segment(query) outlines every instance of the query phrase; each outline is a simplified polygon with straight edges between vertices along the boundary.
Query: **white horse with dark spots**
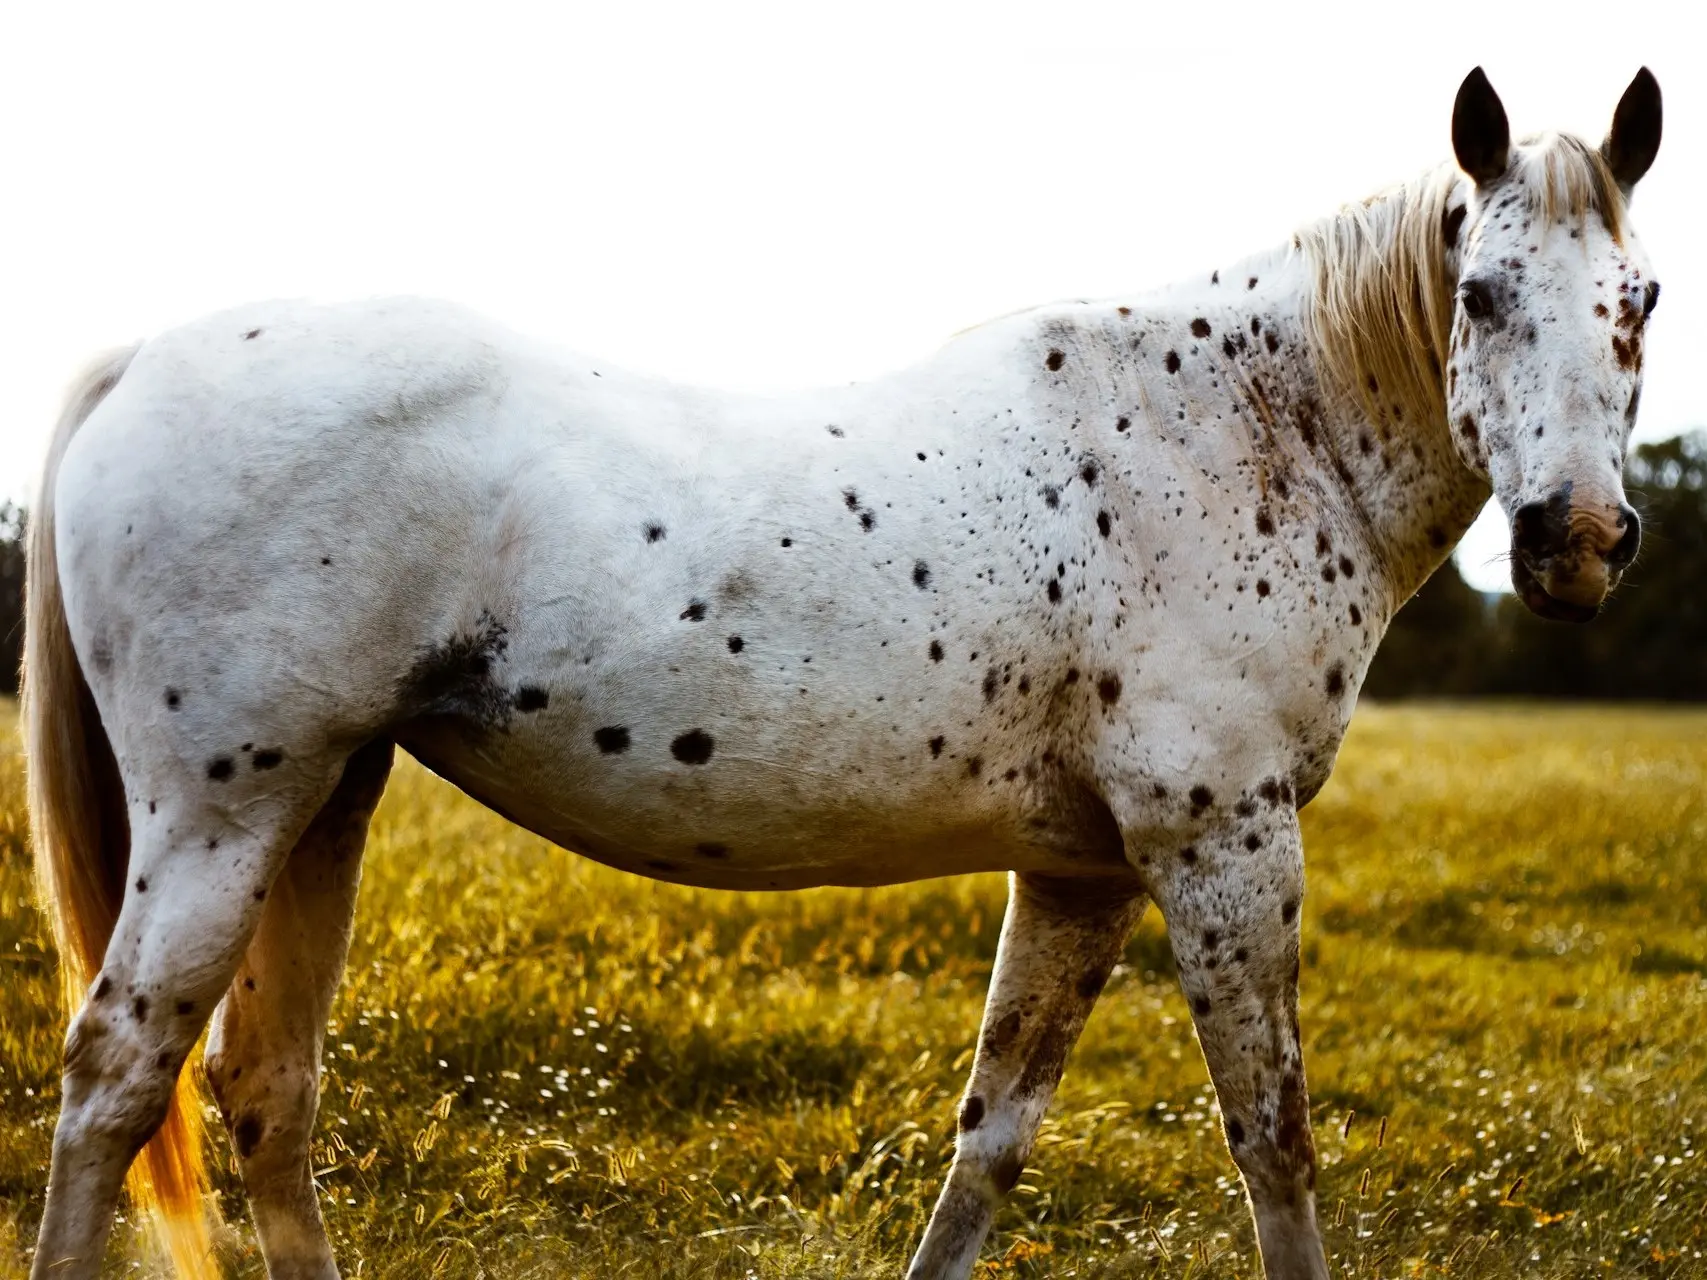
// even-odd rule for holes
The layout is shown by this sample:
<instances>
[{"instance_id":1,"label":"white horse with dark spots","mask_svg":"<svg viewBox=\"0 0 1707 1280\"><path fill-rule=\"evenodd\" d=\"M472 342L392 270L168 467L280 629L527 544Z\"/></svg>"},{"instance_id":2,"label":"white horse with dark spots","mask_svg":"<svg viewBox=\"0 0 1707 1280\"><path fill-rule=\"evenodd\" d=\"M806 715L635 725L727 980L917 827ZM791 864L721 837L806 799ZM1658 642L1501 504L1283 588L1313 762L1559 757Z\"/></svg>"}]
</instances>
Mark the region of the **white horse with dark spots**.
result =
<instances>
[{"instance_id":1,"label":"white horse with dark spots","mask_svg":"<svg viewBox=\"0 0 1707 1280\"><path fill-rule=\"evenodd\" d=\"M323 1031L349 940L366 829L397 745L481 802L564 847L649 877L730 890L885 884L949 874L1009 870L1012 889L950 1171L908 1274L918 1280L968 1277L997 1207L1018 1178L1073 1043L1148 901L1162 911L1270 1278L1326 1276L1297 1005L1303 864L1297 812L1324 784L1381 633L1494 493L1511 522L1513 582L1537 614L1588 619L1635 554L1639 529L1620 486L1657 286L1627 218L1627 200L1660 144L1660 90L1645 69L1628 88L1602 145L1551 134L1512 144L1501 104L1479 69L1463 82L1451 124L1457 161L1306 227L1284 246L1155 294L1032 310L970 331L922 366L854 388L763 399L689 390L531 343L453 307L410 300L331 307L272 302L218 314L101 361L76 387L52 446L30 544L26 714L38 859L74 1007L36 1277L95 1276L122 1182L137 1155L185 1274L208 1272L188 1056L211 1018L205 1071L229 1128L271 1277L335 1277L309 1164Z\"/></svg>"}]
</instances>

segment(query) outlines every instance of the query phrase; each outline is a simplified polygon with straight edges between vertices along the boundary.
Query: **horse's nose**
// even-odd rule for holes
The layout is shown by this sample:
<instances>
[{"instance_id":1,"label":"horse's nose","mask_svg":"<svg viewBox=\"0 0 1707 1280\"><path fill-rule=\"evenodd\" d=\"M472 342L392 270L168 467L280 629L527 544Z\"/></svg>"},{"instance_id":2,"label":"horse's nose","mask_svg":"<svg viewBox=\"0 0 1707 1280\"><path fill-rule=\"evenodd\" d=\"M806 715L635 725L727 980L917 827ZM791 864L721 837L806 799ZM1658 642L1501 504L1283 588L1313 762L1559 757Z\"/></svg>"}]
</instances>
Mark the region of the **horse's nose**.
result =
<instances>
[{"instance_id":1,"label":"horse's nose","mask_svg":"<svg viewBox=\"0 0 1707 1280\"><path fill-rule=\"evenodd\" d=\"M1532 501L1519 507L1512 516L1512 549L1527 561L1538 564L1564 552L1567 548L1571 532L1569 523L1570 493L1562 488L1545 501Z\"/></svg>"},{"instance_id":2,"label":"horse's nose","mask_svg":"<svg viewBox=\"0 0 1707 1280\"><path fill-rule=\"evenodd\" d=\"M1617 528L1623 530L1623 534L1606 557L1609 566L1618 570L1625 568L1635 559L1639 549L1641 538L1641 521L1637 512L1627 503L1621 505Z\"/></svg>"}]
</instances>

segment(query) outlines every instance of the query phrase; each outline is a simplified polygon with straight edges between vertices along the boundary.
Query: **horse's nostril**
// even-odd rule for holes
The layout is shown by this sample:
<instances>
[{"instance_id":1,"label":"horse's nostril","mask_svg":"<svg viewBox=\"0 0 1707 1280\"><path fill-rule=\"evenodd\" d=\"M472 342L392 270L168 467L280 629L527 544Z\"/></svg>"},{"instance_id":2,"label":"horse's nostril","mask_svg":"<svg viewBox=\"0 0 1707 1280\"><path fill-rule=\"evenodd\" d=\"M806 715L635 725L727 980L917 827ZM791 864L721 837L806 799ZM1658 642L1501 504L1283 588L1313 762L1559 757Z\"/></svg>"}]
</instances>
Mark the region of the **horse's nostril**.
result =
<instances>
[{"instance_id":1,"label":"horse's nostril","mask_svg":"<svg viewBox=\"0 0 1707 1280\"><path fill-rule=\"evenodd\" d=\"M1543 559L1550 554L1550 533L1547 504L1540 502L1529 502L1519 507L1514 513L1512 519L1512 543L1514 551L1530 559Z\"/></svg>"},{"instance_id":2,"label":"horse's nostril","mask_svg":"<svg viewBox=\"0 0 1707 1280\"><path fill-rule=\"evenodd\" d=\"M1545 500L1528 502L1517 508L1512 517L1512 543L1514 552L1534 562L1541 562L1566 551L1570 540L1571 485L1567 482Z\"/></svg>"},{"instance_id":3,"label":"horse's nostril","mask_svg":"<svg viewBox=\"0 0 1707 1280\"><path fill-rule=\"evenodd\" d=\"M1615 568L1621 569L1629 565L1635 558L1639 549L1641 537L1641 522L1638 513L1625 503L1620 509L1620 518L1618 526L1624 530L1623 535L1606 557L1608 564Z\"/></svg>"}]
</instances>

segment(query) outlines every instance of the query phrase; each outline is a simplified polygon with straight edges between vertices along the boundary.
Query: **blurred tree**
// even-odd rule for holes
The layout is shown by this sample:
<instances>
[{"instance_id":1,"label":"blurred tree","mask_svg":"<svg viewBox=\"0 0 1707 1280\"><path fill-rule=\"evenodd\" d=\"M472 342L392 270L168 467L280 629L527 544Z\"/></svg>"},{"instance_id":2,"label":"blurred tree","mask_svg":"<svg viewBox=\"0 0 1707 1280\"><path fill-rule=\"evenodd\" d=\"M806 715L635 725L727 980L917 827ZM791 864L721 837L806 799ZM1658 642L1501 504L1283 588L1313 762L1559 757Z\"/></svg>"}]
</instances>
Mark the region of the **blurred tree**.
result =
<instances>
[{"instance_id":1,"label":"blurred tree","mask_svg":"<svg viewBox=\"0 0 1707 1280\"><path fill-rule=\"evenodd\" d=\"M0 503L0 694L16 692L22 650L23 628L24 542L25 511L11 502Z\"/></svg>"}]
</instances>

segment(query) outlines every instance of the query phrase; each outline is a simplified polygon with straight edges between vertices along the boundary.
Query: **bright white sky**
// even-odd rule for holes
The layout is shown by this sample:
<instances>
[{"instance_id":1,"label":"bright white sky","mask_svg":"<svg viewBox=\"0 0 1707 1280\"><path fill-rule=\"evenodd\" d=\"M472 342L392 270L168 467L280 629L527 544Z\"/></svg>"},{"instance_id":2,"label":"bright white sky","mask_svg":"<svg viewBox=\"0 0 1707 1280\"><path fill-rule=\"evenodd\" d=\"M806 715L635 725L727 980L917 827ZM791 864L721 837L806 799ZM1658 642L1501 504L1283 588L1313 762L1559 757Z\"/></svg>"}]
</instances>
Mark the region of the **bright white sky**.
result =
<instances>
[{"instance_id":1,"label":"bright white sky","mask_svg":"<svg viewBox=\"0 0 1707 1280\"><path fill-rule=\"evenodd\" d=\"M30 495L64 384L91 353L224 306L267 296L345 297L404 292L460 299L524 329L629 366L688 381L763 391L861 379L920 359L956 330L1025 305L1157 285L1282 241L1295 225L1447 157L1452 96L1471 65L1484 63L1518 132L1565 127L1599 139L1630 76L1646 61L1666 91L1666 141L1634 212L1667 297L1651 333L1640 438L1657 438L1707 421L1688 351L1704 349L1707 259L1700 246L1704 99L1691 5L1476 5L1116 3L980 4L364 4L196 5L160 3L13 5L0 58L0 141L9 192L0 220L0 498ZM1504 586L1504 529L1484 517L1459 559L1478 585Z\"/></svg>"}]
</instances>

